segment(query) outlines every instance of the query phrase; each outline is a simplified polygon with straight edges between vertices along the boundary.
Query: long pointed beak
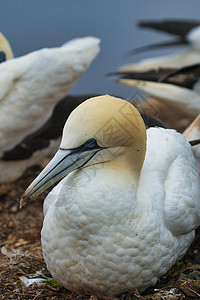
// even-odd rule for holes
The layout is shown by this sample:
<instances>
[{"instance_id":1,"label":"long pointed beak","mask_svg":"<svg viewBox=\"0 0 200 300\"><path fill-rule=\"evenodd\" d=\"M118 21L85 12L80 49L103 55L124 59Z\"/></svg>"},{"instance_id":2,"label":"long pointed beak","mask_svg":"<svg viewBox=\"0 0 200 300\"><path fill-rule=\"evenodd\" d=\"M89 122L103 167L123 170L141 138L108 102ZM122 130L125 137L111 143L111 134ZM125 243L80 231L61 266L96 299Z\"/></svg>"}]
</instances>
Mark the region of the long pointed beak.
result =
<instances>
[{"instance_id":1,"label":"long pointed beak","mask_svg":"<svg viewBox=\"0 0 200 300\"><path fill-rule=\"evenodd\" d=\"M100 150L96 149L88 151L81 152L76 149L67 150L63 149L59 149L53 158L40 174L36 178L25 191L20 201L20 208L28 202L32 198L37 196L54 184L66 176L71 172L82 167L87 164L92 157Z\"/></svg>"}]
</instances>

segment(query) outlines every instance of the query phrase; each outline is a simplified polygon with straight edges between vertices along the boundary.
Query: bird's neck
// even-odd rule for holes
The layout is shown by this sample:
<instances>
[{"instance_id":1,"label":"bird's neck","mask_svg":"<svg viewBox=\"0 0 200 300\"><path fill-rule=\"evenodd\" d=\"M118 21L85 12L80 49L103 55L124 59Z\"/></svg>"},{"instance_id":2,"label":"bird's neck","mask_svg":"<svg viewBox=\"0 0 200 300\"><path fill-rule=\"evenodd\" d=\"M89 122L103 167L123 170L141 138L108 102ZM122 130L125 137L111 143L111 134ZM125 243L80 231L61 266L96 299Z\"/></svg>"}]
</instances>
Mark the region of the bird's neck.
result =
<instances>
[{"instance_id":1,"label":"bird's neck","mask_svg":"<svg viewBox=\"0 0 200 300\"><path fill-rule=\"evenodd\" d=\"M59 198L56 205L58 207L65 207L65 211L61 209L61 213L68 212L72 223L72 219L75 227L81 227L81 222L82 218L86 218L92 222L101 227L103 222L110 224L122 222L127 222L127 218L133 220L138 213L138 203L137 194L141 170L143 161L139 160L139 156L135 157L135 164L128 155L117 157L111 161L104 163L95 164L73 172L67 176L63 183L62 189L59 193ZM72 214L76 211L75 215Z\"/></svg>"},{"instance_id":2,"label":"bird's neck","mask_svg":"<svg viewBox=\"0 0 200 300\"><path fill-rule=\"evenodd\" d=\"M134 219L134 214L137 209L137 194L138 182L127 173L125 174L122 170L115 167L112 169L105 165L98 165L89 167L75 172L69 176L66 182L66 187L70 187L70 196L66 210L69 212L78 207L78 213L69 219L74 222L74 226L78 227L81 226L81 218L85 218L95 223L98 228L102 226L102 224L117 224L120 222L126 222L129 215ZM65 190L65 195L69 195L68 194Z\"/></svg>"},{"instance_id":3,"label":"bird's neck","mask_svg":"<svg viewBox=\"0 0 200 300\"><path fill-rule=\"evenodd\" d=\"M68 177L70 179L66 185L73 187L75 192L75 199L81 206L84 205L90 207L95 205L104 207L105 211L109 214L109 210L124 210L124 203L126 203L126 207L128 210L124 212L124 217L126 218L128 211L132 209L137 207L137 191L139 182L140 170L138 169L134 169L129 165L127 161L124 162L120 159L115 161L115 163L110 162L102 164L97 164L83 169L75 172ZM121 215L123 215L123 211Z\"/></svg>"},{"instance_id":4,"label":"bird's neck","mask_svg":"<svg viewBox=\"0 0 200 300\"><path fill-rule=\"evenodd\" d=\"M139 180L142 166L143 165L138 162L135 164L127 158L126 157L123 159L117 159L114 161L109 162L104 164L104 171L113 175L109 175L112 176L115 178L120 177L122 182L124 182L123 181L128 183L130 182L134 183L135 188L136 190L139 182Z\"/></svg>"}]
</instances>

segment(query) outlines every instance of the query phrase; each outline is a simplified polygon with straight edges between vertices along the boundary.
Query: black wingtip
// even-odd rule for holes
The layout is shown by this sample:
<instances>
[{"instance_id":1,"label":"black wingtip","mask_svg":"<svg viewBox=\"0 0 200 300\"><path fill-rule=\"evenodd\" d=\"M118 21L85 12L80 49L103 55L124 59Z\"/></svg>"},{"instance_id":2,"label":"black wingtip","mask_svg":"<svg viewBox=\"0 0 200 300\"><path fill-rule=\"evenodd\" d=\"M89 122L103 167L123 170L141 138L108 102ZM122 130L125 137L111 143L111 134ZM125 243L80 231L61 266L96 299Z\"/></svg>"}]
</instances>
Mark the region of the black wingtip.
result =
<instances>
[{"instance_id":1,"label":"black wingtip","mask_svg":"<svg viewBox=\"0 0 200 300\"><path fill-rule=\"evenodd\" d=\"M180 46L187 45L188 43L186 40L182 39L178 39L178 40L169 41L158 43L151 44L149 45L143 46L136 48L133 49L129 51L125 54L125 57L129 57L135 55L139 53L143 53L147 51L153 51L151 50L161 49L167 47Z\"/></svg>"},{"instance_id":2,"label":"black wingtip","mask_svg":"<svg viewBox=\"0 0 200 300\"><path fill-rule=\"evenodd\" d=\"M144 72L139 72L127 71L125 72L121 71L109 73L108 72L107 77L116 77L115 80L120 79L139 80L147 81L160 82L160 78L162 78L167 72L167 74L171 74L174 70L175 69L161 69L161 68L157 70L152 69L148 71Z\"/></svg>"},{"instance_id":3,"label":"black wingtip","mask_svg":"<svg viewBox=\"0 0 200 300\"><path fill-rule=\"evenodd\" d=\"M141 28L152 29L166 33L178 36L183 38L184 37L185 37L188 32L192 29L200 25L200 21L198 20L184 19L165 19L163 20L149 20L139 21L137 25Z\"/></svg>"},{"instance_id":4,"label":"black wingtip","mask_svg":"<svg viewBox=\"0 0 200 300\"><path fill-rule=\"evenodd\" d=\"M168 74L167 75L162 77L159 81L162 82L166 82L168 79L178 75L185 74L192 75L196 77L200 77L200 63L196 64L195 64L184 67L177 70Z\"/></svg>"},{"instance_id":5,"label":"black wingtip","mask_svg":"<svg viewBox=\"0 0 200 300\"><path fill-rule=\"evenodd\" d=\"M110 72L106 74L105 75L106 78L117 76L120 76L121 74L121 72Z\"/></svg>"},{"instance_id":6,"label":"black wingtip","mask_svg":"<svg viewBox=\"0 0 200 300\"><path fill-rule=\"evenodd\" d=\"M190 145L193 146L200 144L200 139L195 140L189 141Z\"/></svg>"}]
</instances>

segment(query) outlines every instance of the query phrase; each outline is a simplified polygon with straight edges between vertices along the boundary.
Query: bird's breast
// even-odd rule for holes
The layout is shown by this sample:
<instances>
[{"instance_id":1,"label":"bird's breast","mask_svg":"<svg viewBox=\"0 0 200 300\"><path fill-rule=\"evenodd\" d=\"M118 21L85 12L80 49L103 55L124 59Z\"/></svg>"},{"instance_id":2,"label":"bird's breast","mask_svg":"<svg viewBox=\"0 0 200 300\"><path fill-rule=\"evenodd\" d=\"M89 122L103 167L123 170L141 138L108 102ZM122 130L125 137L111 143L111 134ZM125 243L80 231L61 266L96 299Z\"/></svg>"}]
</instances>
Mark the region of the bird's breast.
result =
<instances>
[{"instance_id":1,"label":"bird's breast","mask_svg":"<svg viewBox=\"0 0 200 300\"><path fill-rule=\"evenodd\" d=\"M46 198L46 212L42 232L42 245L44 257L48 268L54 278L61 284L71 290L79 288L92 293L97 291L106 295L115 294L124 291L137 287L141 290L156 283L158 277L165 273L177 260L177 252L178 242L164 226L164 222L161 217L159 223L154 214L147 205L139 206L134 184L120 177L104 173L98 170L94 176L90 171L80 176L79 172L72 173L58 184Z\"/></svg>"}]
</instances>

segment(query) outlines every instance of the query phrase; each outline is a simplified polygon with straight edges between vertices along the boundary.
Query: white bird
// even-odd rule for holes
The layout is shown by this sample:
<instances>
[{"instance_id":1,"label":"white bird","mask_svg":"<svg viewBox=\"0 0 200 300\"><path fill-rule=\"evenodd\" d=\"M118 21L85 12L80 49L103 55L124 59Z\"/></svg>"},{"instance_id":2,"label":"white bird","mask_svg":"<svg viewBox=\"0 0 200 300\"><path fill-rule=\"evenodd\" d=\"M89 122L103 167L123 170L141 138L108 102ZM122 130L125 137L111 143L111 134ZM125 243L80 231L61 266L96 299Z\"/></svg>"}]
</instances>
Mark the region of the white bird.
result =
<instances>
[{"instance_id":1,"label":"white bird","mask_svg":"<svg viewBox=\"0 0 200 300\"><path fill-rule=\"evenodd\" d=\"M172 34L179 38L175 41L157 44L141 47L131 51L130 52L136 53L145 50L163 47L168 46L188 44L187 49L173 54L156 57L141 60L140 62L124 66L120 69L123 71L127 71L142 72L147 71L150 69L157 69L161 67L170 68L181 68L185 66L194 64L199 63L200 59L200 22L195 21L181 20L172 20L156 21L146 21L139 23L140 27L151 28Z\"/></svg>"},{"instance_id":2,"label":"white bird","mask_svg":"<svg viewBox=\"0 0 200 300\"><path fill-rule=\"evenodd\" d=\"M111 73L111 75L116 75L119 77L116 81L124 84L130 87L139 89L146 92L151 96L156 99L160 102L166 104L170 107L177 109L177 111L183 112L187 116L196 117L200 112L200 64L193 65L178 69L161 68L157 70L153 69L146 72L142 72L126 71L128 72L120 71L115 73Z\"/></svg>"},{"instance_id":3,"label":"white bird","mask_svg":"<svg viewBox=\"0 0 200 300\"><path fill-rule=\"evenodd\" d=\"M55 151L58 146L59 141L53 141L49 148L45 149L43 153L35 151L34 157L28 160L24 159L21 163L12 161L4 161L4 158L8 151L11 151L17 147L43 127L50 118L53 110L56 105L69 91L76 83L78 79L88 67L99 51L99 39L92 37L84 37L86 38L75 39L57 48L47 48L32 52L24 56L6 61L0 64L0 74L2 75L0 79L0 171L0 182L12 181L18 178L23 173L26 168L39 162L41 158Z\"/></svg>"},{"instance_id":4,"label":"white bird","mask_svg":"<svg viewBox=\"0 0 200 300\"><path fill-rule=\"evenodd\" d=\"M4 152L3 156L0 159L0 183L6 183L14 181L21 177L27 168L36 165L43 167L46 160L51 159L58 147L60 143L62 135L62 131L65 123L68 117L73 110L81 103L92 96L91 94L84 94L82 95L68 95L58 102L58 103L54 108L50 117L42 127L37 130L32 134L26 136L24 140L19 142L15 147L10 150Z\"/></svg>"},{"instance_id":5,"label":"white bird","mask_svg":"<svg viewBox=\"0 0 200 300\"><path fill-rule=\"evenodd\" d=\"M44 49L38 50L21 57L10 60L0 64L0 74L2 74L0 81L0 150L0 155L4 151L9 150L25 137L41 127L49 118L54 107L68 92L76 83L78 78L87 68L99 51L99 39L90 37L75 39L58 48Z\"/></svg>"},{"instance_id":6,"label":"white bird","mask_svg":"<svg viewBox=\"0 0 200 300\"><path fill-rule=\"evenodd\" d=\"M200 223L200 184L198 170L191 148L185 137L174 130L155 128L146 129L143 121L138 111L129 103L120 99L106 95L87 100L76 108L71 114L66 122L60 147L54 158L26 190L19 205L23 205L31 198L36 196L59 180L63 179L48 195L44 203L44 221L41 236L44 259L50 272L56 281L70 290L83 290L91 294L106 295L116 295L136 288L142 291L156 283L159 277L165 274L177 260L185 254L195 236L195 229Z\"/></svg>"},{"instance_id":7,"label":"white bird","mask_svg":"<svg viewBox=\"0 0 200 300\"><path fill-rule=\"evenodd\" d=\"M43 167L46 160L51 158L54 154L58 147L62 136L62 131L66 121L71 112L80 104L84 101L91 97L97 96L98 95L86 94L80 95L68 95L61 100L54 108L51 116L43 126L32 134L28 136L21 142L9 151L4 152L4 153L0 160L0 183L7 183L18 179L24 172L28 167L35 165L39 165ZM153 127L157 126L161 127L166 128L165 124L157 118L150 115L145 114L141 114L146 126L149 127Z\"/></svg>"},{"instance_id":8,"label":"white bird","mask_svg":"<svg viewBox=\"0 0 200 300\"><path fill-rule=\"evenodd\" d=\"M181 86L176 84L156 83L157 79L151 77L156 74L157 78L163 75L163 71L170 71L170 69L181 69L190 65L199 64L200 60L200 22L192 20L184 20L168 19L170 20L158 21L141 21L138 26L150 29L155 29L176 36L176 39L170 41L152 44L134 49L130 52L135 53L148 50L176 45L187 45L185 50L177 52L174 54L144 59L136 63L125 65L120 68L120 72L126 74L130 73L134 76L133 80L119 80L127 86L137 88L148 93L147 100L158 112L158 117L160 118L170 127L176 128L181 131L185 129L185 125L187 125L191 122L192 118L196 117L200 111L199 90L199 83L188 86L186 80ZM172 119L173 123L171 125L163 116L162 111L168 111L169 119ZM174 112L176 108L176 114L179 119L173 118Z\"/></svg>"},{"instance_id":9,"label":"white bird","mask_svg":"<svg viewBox=\"0 0 200 300\"><path fill-rule=\"evenodd\" d=\"M2 33L0 31L0 63L1 63L12 58L13 58L13 53L10 45L8 41Z\"/></svg>"}]
</instances>

